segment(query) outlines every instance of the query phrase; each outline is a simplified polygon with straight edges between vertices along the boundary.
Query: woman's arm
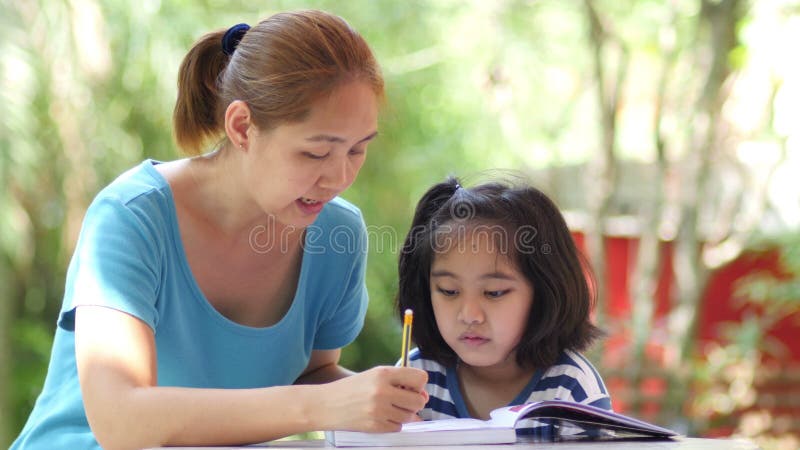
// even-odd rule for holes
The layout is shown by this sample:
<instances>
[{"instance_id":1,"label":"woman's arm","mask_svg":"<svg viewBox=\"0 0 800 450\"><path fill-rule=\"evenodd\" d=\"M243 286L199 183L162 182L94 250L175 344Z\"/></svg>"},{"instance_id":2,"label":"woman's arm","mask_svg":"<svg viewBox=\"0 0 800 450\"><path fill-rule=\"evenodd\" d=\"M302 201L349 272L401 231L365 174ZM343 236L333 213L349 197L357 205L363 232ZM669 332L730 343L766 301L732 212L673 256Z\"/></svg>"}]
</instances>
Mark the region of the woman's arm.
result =
<instances>
[{"instance_id":1,"label":"woman's arm","mask_svg":"<svg viewBox=\"0 0 800 450\"><path fill-rule=\"evenodd\" d=\"M318 384L330 382L338 380L354 374L355 373L338 365L341 352L340 348L333 350L313 350L307 367L296 381L296 384Z\"/></svg>"},{"instance_id":2,"label":"woman's arm","mask_svg":"<svg viewBox=\"0 0 800 450\"><path fill-rule=\"evenodd\" d=\"M79 306L76 313L76 357L83 398L89 423L100 445L108 450L170 445L218 445L260 442L308 431L331 429L347 429L365 431L393 431L399 429L401 423L413 420L413 416L425 403L424 387L427 377L424 371L407 368L380 367L325 385L298 385L251 389L209 389L156 387L157 367L154 335L150 327L133 316L105 307ZM303 375L309 379L339 373L338 364L327 364L334 355L338 362L338 351L316 355L320 362Z\"/></svg>"}]
</instances>

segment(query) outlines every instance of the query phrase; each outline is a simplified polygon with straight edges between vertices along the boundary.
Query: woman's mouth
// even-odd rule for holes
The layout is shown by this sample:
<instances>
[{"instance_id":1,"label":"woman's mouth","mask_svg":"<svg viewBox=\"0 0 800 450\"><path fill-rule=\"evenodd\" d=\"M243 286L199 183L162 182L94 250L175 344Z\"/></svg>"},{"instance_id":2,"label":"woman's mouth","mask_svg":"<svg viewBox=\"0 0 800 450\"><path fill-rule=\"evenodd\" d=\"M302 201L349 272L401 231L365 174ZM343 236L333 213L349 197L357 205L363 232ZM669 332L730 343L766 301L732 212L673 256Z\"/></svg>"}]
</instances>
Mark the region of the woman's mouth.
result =
<instances>
[{"instance_id":1,"label":"woman's mouth","mask_svg":"<svg viewBox=\"0 0 800 450\"><path fill-rule=\"evenodd\" d=\"M296 202L299 208L306 214L316 214L320 212L326 203L327 202L304 197L300 197Z\"/></svg>"}]
</instances>

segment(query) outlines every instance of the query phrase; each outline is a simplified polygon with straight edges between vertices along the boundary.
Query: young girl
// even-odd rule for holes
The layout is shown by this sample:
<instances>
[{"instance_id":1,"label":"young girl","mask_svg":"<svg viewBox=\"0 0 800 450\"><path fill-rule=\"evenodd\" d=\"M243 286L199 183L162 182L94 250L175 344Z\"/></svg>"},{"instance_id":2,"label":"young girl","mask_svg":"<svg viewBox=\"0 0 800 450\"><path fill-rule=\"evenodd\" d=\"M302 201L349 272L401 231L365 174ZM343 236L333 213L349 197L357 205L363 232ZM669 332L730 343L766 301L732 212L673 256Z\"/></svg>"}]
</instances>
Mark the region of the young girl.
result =
<instances>
[{"instance_id":1,"label":"young girl","mask_svg":"<svg viewBox=\"0 0 800 450\"><path fill-rule=\"evenodd\" d=\"M461 187L458 180L451 178L430 188L419 202L399 259L399 287L397 309L400 315L409 307L414 311L413 337L418 347L410 353L410 365L428 371L426 390L431 397L419 415L426 420L470 417L488 419L490 411L499 407L543 400L560 399L611 409L610 397L600 376L590 362L580 354L601 332L589 321L593 297L587 282L588 267L583 264L562 215L550 199L534 187L489 183L470 188ZM532 421L523 427L526 433L545 438L556 433L554 423Z\"/></svg>"},{"instance_id":2,"label":"young girl","mask_svg":"<svg viewBox=\"0 0 800 450\"><path fill-rule=\"evenodd\" d=\"M174 122L177 143L190 156L171 162L144 161L121 176L99 193L87 212L69 269L46 381L34 408L12 449L111 449L251 443L314 430L394 431L413 418L426 402L424 370L384 366L352 376L338 364L341 349L358 335L366 313L366 229L358 208L338 197L355 179L365 159L368 144L376 136L378 108L384 85L379 68L365 40L340 17L318 11L279 13L251 27L242 24L201 37L181 64ZM342 251L342 238L356 244Z\"/></svg>"}]
</instances>

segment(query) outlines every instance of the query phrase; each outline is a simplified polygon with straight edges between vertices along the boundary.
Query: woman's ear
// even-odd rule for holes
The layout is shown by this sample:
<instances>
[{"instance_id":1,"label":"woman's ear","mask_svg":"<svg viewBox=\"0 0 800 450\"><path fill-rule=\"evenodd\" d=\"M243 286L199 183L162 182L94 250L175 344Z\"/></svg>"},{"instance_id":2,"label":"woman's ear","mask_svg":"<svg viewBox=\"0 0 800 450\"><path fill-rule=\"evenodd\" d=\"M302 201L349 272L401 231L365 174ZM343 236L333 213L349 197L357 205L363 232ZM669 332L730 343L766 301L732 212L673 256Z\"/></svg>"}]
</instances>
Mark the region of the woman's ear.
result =
<instances>
[{"instance_id":1,"label":"woman's ear","mask_svg":"<svg viewBox=\"0 0 800 450\"><path fill-rule=\"evenodd\" d=\"M251 118L251 112L249 106L243 101L239 100L235 100L228 105L225 114L225 129L227 137L234 147L247 151L249 146L248 131L252 125Z\"/></svg>"}]
</instances>

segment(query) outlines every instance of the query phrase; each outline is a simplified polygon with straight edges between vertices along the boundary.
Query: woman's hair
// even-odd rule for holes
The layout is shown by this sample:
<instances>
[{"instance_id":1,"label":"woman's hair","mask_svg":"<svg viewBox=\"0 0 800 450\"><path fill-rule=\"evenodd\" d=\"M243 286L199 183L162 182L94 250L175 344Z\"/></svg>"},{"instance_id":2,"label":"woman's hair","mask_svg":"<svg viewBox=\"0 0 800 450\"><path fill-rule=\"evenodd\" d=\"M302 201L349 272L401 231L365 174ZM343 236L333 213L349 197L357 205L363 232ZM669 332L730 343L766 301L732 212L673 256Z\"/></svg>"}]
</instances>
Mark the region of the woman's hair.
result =
<instances>
[{"instance_id":1,"label":"woman's hair","mask_svg":"<svg viewBox=\"0 0 800 450\"><path fill-rule=\"evenodd\" d=\"M458 356L446 343L438 330L431 302L430 271L436 254L447 250L480 233L487 233L494 248L513 263L533 287L533 299L525 331L516 350L517 363L523 367L547 367L553 365L564 349L583 350L603 333L590 322L590 312L596 298L588 283L593 280L590 267L577 249L564 219L556 205L538 189L527 185L515 186L498 182L492 182L464 189L456 178L449 178L444 182L435 185L426 192L418 203L410 230L405 240L399 259L399 288L396 300L397 313L402 320L404 309L411 308L415 312L414 339L423 357L453 367Z\"/></svg>"},{"instance_id":2,"label":"woman's hair","mask_svg":"<svg viewBox=\"0 0 800 450\"><path fill-rule=\"evenodd\" d=\"M175 140L186 153L199 154L209 141L221 139L224 134L224 115L227 107L233 100L242 100L249 106L255 125L260 129L269 130L283 123L299 121L306 117L313 102L349 81L362 81L370 85L379 100L383 100L384 86L380 69L366 41L340 17L316 9L275 14L246 31L230 57L223 51L222 40L226 30L220 30L207 34L198 40L185 57L179 69L178 94L173 116Z\"/></svg>"}]
</instances>

